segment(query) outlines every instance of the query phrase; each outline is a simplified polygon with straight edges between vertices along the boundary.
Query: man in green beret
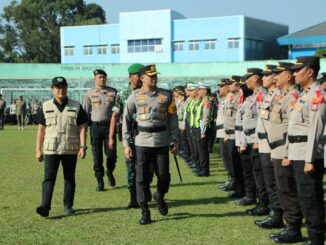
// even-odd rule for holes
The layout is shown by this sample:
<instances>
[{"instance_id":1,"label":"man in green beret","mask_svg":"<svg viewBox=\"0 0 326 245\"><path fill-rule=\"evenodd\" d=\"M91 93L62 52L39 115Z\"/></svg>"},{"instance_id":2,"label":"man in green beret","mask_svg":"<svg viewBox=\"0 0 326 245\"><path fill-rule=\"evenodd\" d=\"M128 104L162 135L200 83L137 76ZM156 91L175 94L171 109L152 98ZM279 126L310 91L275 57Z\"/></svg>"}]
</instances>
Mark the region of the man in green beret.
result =
<instances>
[{"instance_id":1,"label":"man in green beret","mask_svg":"<svg viewBox=\"0 0 326 245\"><path fill-rule=\"evenodd\" d=\"M128 67L129 79L130 81L127 87L124 88L117 94L114 107L112 109L113 113L111 119L109 134L109 140L108 144L110 149L114 149L116 142L116 133L117 131L120 142L122 138L121 134L122 132L122 119L124 107L127 100L132 91L141 87L141 82L139 78L139 69L145 66L141 64L134 64ZM139 207L136 196L135 173L135 153L130 160L126 159L127 174L128 180L128 187L130 194L130 201L128 205L127 204L127 209L135 208ZM133 137L134 138L136 134L137 126L135 119L132 123ZM132 149L134 153L135 151L134 144L132 144Z\"/></svg>"}]
</instances>

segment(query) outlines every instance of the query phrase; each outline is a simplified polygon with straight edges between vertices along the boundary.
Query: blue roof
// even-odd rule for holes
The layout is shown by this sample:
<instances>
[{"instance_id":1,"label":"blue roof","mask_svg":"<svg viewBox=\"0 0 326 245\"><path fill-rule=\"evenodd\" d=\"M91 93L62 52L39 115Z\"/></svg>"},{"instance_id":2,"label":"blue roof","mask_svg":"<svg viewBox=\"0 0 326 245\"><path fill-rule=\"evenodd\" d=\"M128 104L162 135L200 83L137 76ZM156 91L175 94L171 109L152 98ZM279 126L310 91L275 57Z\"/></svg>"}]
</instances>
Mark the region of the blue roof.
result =
<instances>
[{"instance_id":1,"label":"blue roof","mask_svg":"<svg viewBox=\"0 0 326 245\"><path fill-rule=\"evenodd\" d=\"M280 45L286 45L305 44L318 43L322 43L326 42L326 21L319 24L305 29L279 38L277 40Z\"/></svg>"}]
</instances>

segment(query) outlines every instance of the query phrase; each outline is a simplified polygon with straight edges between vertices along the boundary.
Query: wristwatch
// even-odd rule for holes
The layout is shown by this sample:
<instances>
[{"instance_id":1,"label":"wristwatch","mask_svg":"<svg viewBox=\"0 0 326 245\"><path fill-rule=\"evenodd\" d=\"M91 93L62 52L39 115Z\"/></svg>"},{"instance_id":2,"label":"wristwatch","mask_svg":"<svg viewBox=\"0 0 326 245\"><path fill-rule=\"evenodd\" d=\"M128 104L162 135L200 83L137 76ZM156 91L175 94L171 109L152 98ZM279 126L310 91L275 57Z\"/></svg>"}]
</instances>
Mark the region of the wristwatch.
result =
<instances>
[{"instance_id":1,"label":"wristwatch","mask_svg":"<svg viewBox=\"0 0 326 245\"><path fill-rule=\"evenodd\" d=\"M85 145L81 145L80 148L81 149L87 150L87 146Z\"/></svg>"}]
</instances>

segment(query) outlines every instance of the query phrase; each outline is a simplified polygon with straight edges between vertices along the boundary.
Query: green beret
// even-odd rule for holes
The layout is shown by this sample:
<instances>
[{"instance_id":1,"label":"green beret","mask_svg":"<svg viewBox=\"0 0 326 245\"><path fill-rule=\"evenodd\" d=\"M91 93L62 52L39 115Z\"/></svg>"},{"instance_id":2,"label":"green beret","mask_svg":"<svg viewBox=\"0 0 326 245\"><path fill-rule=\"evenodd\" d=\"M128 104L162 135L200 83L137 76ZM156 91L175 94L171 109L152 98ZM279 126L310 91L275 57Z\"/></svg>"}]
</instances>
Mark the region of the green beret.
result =
<instances>
[{"instance_id":1,"label":"green beret","mask_svg":"<svg viewBox=\"0 0 326 245\"><path fill-rule=\"evenodd\" d=\"M129 66L128 71L129 74L139 74L140 67L141 68L145 66L141 64L131 64L133 65Z\"/></svg>"}]
</instances>

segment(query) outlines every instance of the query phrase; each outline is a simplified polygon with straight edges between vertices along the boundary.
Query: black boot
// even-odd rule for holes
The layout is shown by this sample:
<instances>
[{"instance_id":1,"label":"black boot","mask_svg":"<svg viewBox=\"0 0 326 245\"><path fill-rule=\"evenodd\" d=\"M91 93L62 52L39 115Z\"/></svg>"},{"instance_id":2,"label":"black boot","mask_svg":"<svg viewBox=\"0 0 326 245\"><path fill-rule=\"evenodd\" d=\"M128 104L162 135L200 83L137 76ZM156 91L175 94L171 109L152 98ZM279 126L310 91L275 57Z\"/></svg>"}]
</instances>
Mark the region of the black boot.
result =
<instances>
[{"instance_id":1,"label":"black boot","mask_svg":"<svg viewBox=\"0 0 326 245\"><path fill-rule=\"evenodd\" d=\"M98 192L103 191L104 191L104 183L103 178L99 178L101 179L97 179L98 183L98 185L96 189L96 191L100 191Z\"/></svg>"},{"instance_id":2,"label":"black boot","mask_svg":"<svg viewBox=\"0 0 326 245\"><path fill-rule=\"evenodd\" d=\"M132 188L129 190L130 196L130 201L127 207L127 209L139 208L139 207L136 197L136 190L135 192L134 188Z\"/></svg>"},{"instance_id":3,"label":"black boot","mask_svg":"<svg viewBox=\"0 0 326 245\"><path fill-rule=\"evenodd\" d=\"M155 201L157 202L159 213L160 211L160 214L164 216L168 214L168 206L164 200L165 199L161 196L160 196L156 191L153 196Z\"/></svg>"},{"instance_id":4,"label":"black boot","mask_svg":"<svg viewBox=\"0 0 326 245\"><path fill-rule=\"evenodd\" d=\"M140 221L139 219L139 224L142 225L150 224L152 222L151 219L150 214L150 210L149 210L147 202L142 202L141 201L140 206L142 210L142 215Z\"/></svg>"},{"instance_id":5,"label":"black boot","mask_svg":"<svg viewBox=\"0 0 326 245\"><path fill-rule=\"evenodd\" d=\"M256 200L255 198L251 198L246 196L243 198L235 201L235 202L237 205L246 206L253 205L251 204L256 204Z\"/></svg>"},{"instance_id":6,"label":"black boot","mask_svg":"<svg viewBox=\"0 0 326 245\"><path fill-rule=\"evenodd\" d=\"M250 216L261 216L268 215L270 211L268 207L266 205L259 203L256 207L252 209L246 210L246 213Z\"/></svg>"},{"instance_id":7,"label":"black boot","mask_svg":"<svg viewBox=\"0 0 326 245\"><path fill-rule=\"evenodd\" d=\"M319 235L315 234L313 235L309 234L308 237L307 242L306 240L305 245L323 245L324 243L325 238L325 234L324 233L322 234L317 234Z\"/></svg>"},{"instance_id":8,"label":"black boot","mask_svg":"<svg viewBox=\"0 0 326 245\"><path fill-rule=\"evenodd\" d=\"M113 187L116 185L116 181L114 176L113 173L109 173L108 176L108 181L110 186Z\"/></svg>"},{"instance_id":9,"label":"black boot","mask_svg":"<svg viewBox=\"0 0 326 245\"><path fill-rule=\"evenodd\" d=\"M302 234L300 228L300 226L292 225L289 224L285 226L285 227L282 231L278 233L270 234L270 237L274 242L279 243L294 243L298 242L302 240Z\"/></svg>"},{"instance_id":10,"label":"black boot","mask_svg":"<svg viewBox=\"0 0 326 245\"><path fill-rule=\"evenodd\" d=\"M271 210L269 215L268 218L265 219L261 221L255 221L255 224L261 228L269 229L278 228L283 228L284 226L282 215L282 210L278 210L274 209L276 210Z\"/></svg>"}]
</instances>

